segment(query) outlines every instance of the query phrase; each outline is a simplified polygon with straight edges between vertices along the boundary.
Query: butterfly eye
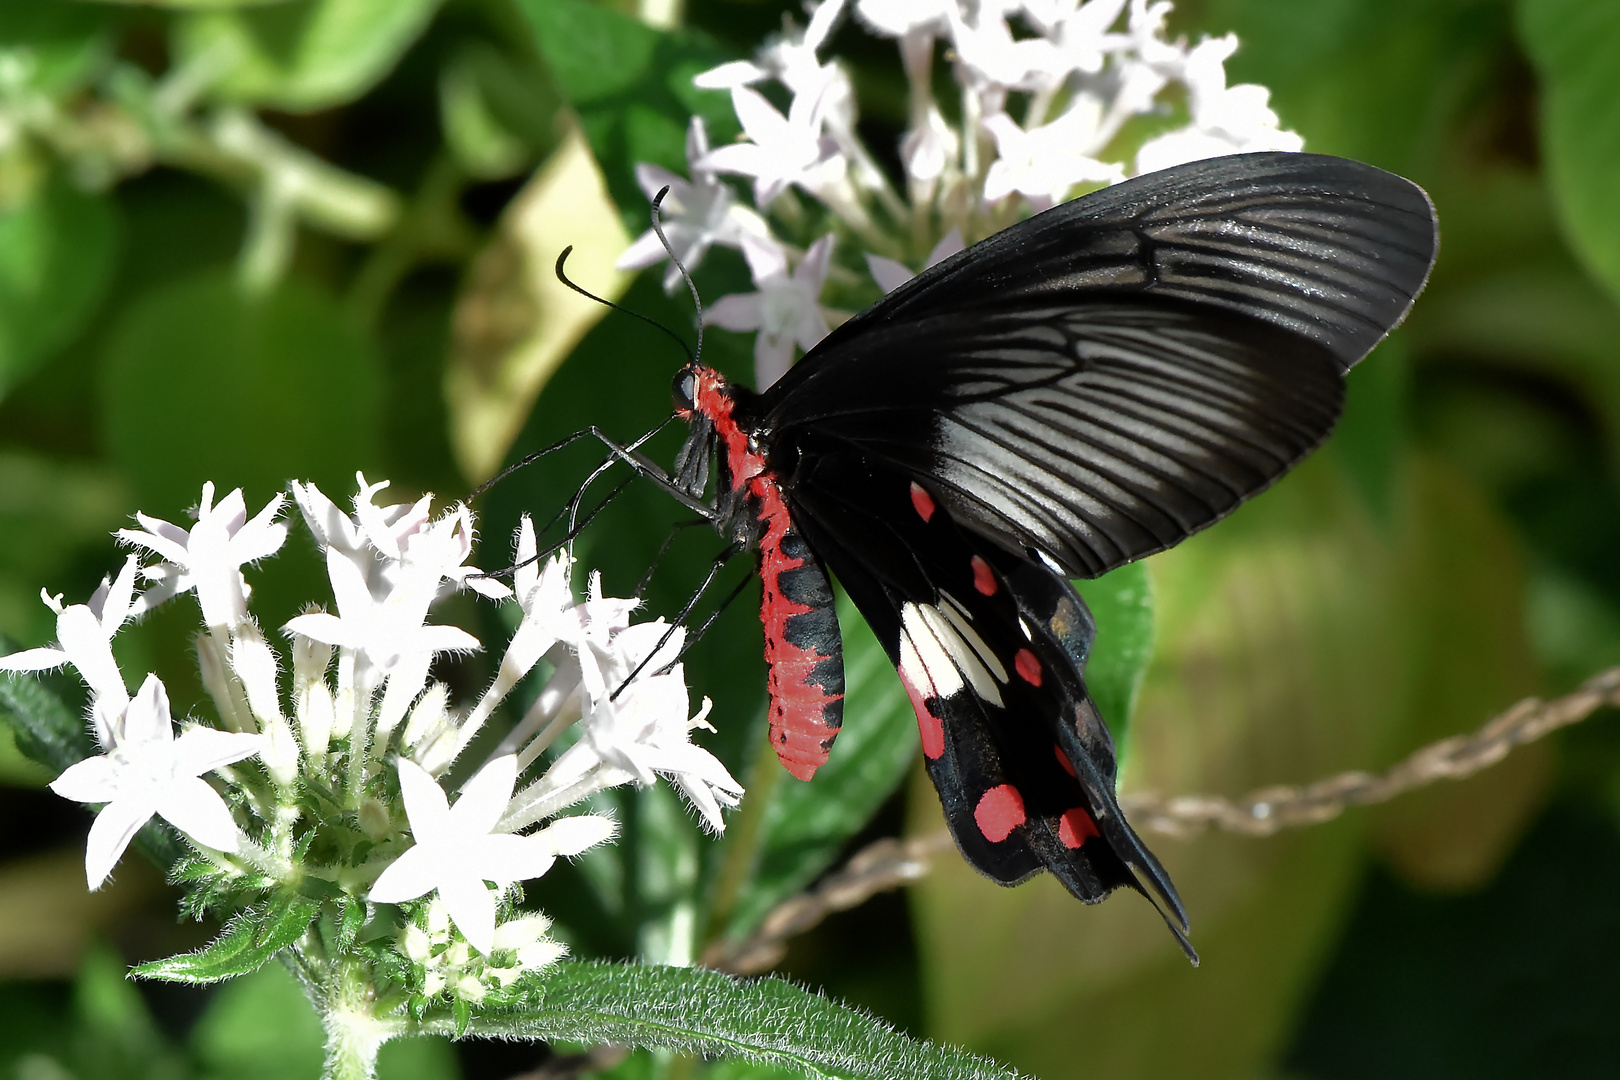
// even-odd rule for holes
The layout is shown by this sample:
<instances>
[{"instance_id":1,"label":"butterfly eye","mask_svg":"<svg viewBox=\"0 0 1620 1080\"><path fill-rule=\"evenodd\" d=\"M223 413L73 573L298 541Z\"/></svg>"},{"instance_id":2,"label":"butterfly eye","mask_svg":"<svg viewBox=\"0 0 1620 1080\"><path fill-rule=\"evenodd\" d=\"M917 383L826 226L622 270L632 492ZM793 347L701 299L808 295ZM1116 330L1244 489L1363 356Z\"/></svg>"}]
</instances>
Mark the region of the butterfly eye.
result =
<instances>
[{"instance_id":1,"label":"butterfly eye","mask_svg":"<svg viewBox=\"0 0 1620 1080\"><path fill-rule=\"evenodd\" d=\"M683 368L677 375L673 384L673 394L675 406L680 412L689 413L695 408L696 378L694 373L689 369Z\"/></svg>"}]
</instances>

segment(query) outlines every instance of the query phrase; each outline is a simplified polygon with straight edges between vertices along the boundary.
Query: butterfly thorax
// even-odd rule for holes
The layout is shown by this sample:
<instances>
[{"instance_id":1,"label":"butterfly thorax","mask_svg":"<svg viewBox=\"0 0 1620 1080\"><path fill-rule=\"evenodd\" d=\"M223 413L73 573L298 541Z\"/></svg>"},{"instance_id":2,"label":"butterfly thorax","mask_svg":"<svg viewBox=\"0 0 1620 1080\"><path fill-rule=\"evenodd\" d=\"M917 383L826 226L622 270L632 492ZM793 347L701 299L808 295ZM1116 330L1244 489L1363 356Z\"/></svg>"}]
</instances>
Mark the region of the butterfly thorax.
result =
<instances>
[{"instance_id":1,"label":"butterfly thorax","mask_svg":"<svg viewBox=\"0 0 1620 1080\"><path fill-rule=\"evenodd\" d=\"M697 476L695 459L711 455L718 468L716 491L717 526L724 535L758 551L762 591L761 612L768 677L771 743L783 765L796 777L808 780L825 761L841 724L844 686L841 641L828 576L793 523L778 475L770 468L759 432L739 419L738 406L748 392L730 384L716 371L694 364L684 369L676 384L677 411L692 424L692 434L681 456L688 471Z\"/></svg>"}]
</instances>

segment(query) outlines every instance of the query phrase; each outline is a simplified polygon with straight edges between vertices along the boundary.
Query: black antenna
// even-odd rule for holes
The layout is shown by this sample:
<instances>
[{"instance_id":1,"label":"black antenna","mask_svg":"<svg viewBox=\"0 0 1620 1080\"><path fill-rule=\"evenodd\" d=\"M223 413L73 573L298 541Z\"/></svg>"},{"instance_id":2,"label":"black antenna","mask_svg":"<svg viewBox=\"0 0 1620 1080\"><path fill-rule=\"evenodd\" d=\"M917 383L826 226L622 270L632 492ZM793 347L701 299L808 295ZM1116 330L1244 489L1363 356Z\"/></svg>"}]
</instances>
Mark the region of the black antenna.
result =
<instances>
[{"instance_id":1,"label":"black antenna","mask_svg":"<svg viewBox=\"0 0 1620 1080\"><path fill-rule=\"evenodd\" d=\"M652 318L599 296L589 291L568 278L564 269L565 262L573 250L573 244L562 249L555 264L555 274L561 283L575 292L612 309L632 316L658 329L676 341L691 362L696 360L690 347L672 330ZM699 352L701 348L701 327L699 333ZM665 244L667 250L668 244L666 239Z\"/></svg>"},{"instance_id":2,"label":"black antenna","mask_svg":"<svg viewBox=\"0 0 1620 1080\"><path fill-rule=\"evenodd\" d=\"M540 450L531 453L512 465L504 469L474 489L462 502L469 503L507 477L548 455L564 448L581 438L595 434L594 429L589 427L575 432Z\"/></svg>"},{"instance_id":3,"label":"black antenna","mask_svg":"<svg viewBox=\"0 0 1620 1080\"><path fill-rule=\"evenodd\" d=\"M606 507L609 503L627 488L634 480L634 476L625 479L615 487L568 532L559 540L537 551L534 556L500 569L468 575L475 578L505 578L514 575L516 571L547 558L576 539ZM543 535L562 518L569 507L565 506L538 532Z\"/></svg>"},{"instance_id":4,"label":"black antenna","mask_svg":"<svg viewBox=\"0 0 1620 1080\"><path fill-rule=\"evenodd\" d=\"M680 273L688 288L693 301L697 317L697 331L696 356L690 356L691 361L696 364L701 358L704 322L702 304L693 279L685 266L675 253L663 229L661 219L661 204L671 189L667 184L657 194L652 201L651 218L652 227L666 251L671 261Z\"/></svg>"}]
</instances>

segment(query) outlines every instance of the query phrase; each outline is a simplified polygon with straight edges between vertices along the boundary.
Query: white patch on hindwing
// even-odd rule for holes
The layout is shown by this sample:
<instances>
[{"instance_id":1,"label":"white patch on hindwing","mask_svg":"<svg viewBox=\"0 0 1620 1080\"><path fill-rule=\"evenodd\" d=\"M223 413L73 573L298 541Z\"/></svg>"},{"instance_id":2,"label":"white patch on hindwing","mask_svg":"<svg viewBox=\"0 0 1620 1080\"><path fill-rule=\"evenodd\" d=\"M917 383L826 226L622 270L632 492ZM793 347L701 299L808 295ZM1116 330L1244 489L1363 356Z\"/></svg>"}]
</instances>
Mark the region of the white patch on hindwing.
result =
<instances>
[{"instance_id":1,"label":"white patch on hindwing","mask_svg":"<svg viewBox=\"0 0 1620 1080\"><path fill-rule=\"evenodd\" d=\"M1007 682L1006 669L974 629L954 600L946 594L944 607L908 602L903 604L901 613L900 668L917 686L930 686L935 697L950 697L962 689L965 679L979 696L1000 708L1003 703L997 684Z\"/></svg>"}]
</instances>

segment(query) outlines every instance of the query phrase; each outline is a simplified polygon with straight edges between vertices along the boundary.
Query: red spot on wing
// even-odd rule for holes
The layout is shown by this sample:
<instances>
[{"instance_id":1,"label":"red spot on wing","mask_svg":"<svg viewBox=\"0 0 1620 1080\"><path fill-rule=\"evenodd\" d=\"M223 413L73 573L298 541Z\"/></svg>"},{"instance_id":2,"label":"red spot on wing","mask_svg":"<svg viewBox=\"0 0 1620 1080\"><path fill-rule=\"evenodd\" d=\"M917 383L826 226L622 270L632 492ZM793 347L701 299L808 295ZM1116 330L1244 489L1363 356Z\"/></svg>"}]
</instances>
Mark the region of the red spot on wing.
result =
<instances>
[{"instance_id":1,"label":"red spot on wing","mask_svg":"<svg viewBox=\"0 0 1620 1080\"><path fill-rule=\"evenodd\" d=\"M1093 818L1084 808L1076 807L1063 812L1059 820L1058 833L1060 841L1069 849L1080 848L1089 838L1101 836Z\"/></svg>"},{"instance_id":2,"label":"red spot on wing","mask_svg":"<svg viewBox=\"0 0 1620 1080\"><path fill-rule=\"evenodd\" d=\"M1077 773L1075 767L1065 754L1060 745L1054 743L1053 747L1056 758L1063 769L1072 777L1077 778Z\"/></svg>"},{"instance_id":3,"label":"red spot on wing","mask_svg":"<svg viewBox=\"0 0 1620 1080\"><path fill-rule=\"evenodd\" d=\"M1019 650L1015 657L1014 665L1017 672L1024 680L1034 686L1040 686L1042 681L1042 669L1040 663L1031 651L1026 648Z\"/></svg>"},{"instance_id":4,"label":"red spot on wing","mask_svg":"<svg viewBox=\"0 0 1620 1080\"><path fill-rule=\"evenodd\" d=\"M913 481L910 486L910 496L914 507L925 523L929 522L936 510L936 504L929 493Z\"/></svg>"},{"instance_id":5,"label":"red spot on wing","mask_svg":"<svg viewBox=\"0 0 1620 1080\"><path fill-rule=\"evenodd\" d=\"M925 697L905 673L900 672L901 681L913 705L918 722L923 752L928 759L933 760L937 759L944 753L944 737L942 720L929 707Z\"/></svg>"},{"instance_id":6,"label":"red spot on wing","mask_svg":"<svg viewBox=\"0 0 1620 1080\"><path fill-rule=\"evenodd\" d=\"M994 595L997 589L997 583L992 569L980 556L974 555L971 561L974 577L974 584L977 591L986 596Z\"/></svg>"},{"instance_id":7,"label":"red spot on wing","mask_svg":"<svg viewBox=\"0 0 1620 1080\"><path fill-rule=\"evenodd\" d=\"M997 842L1005 840L1013 830L1025 822L1026 817L1023 799L1017 788L1009 784L1002 784L988 790L980 799L974 811L975 821L981 833L990 841Z\"/></svg>"}]
</instances>

